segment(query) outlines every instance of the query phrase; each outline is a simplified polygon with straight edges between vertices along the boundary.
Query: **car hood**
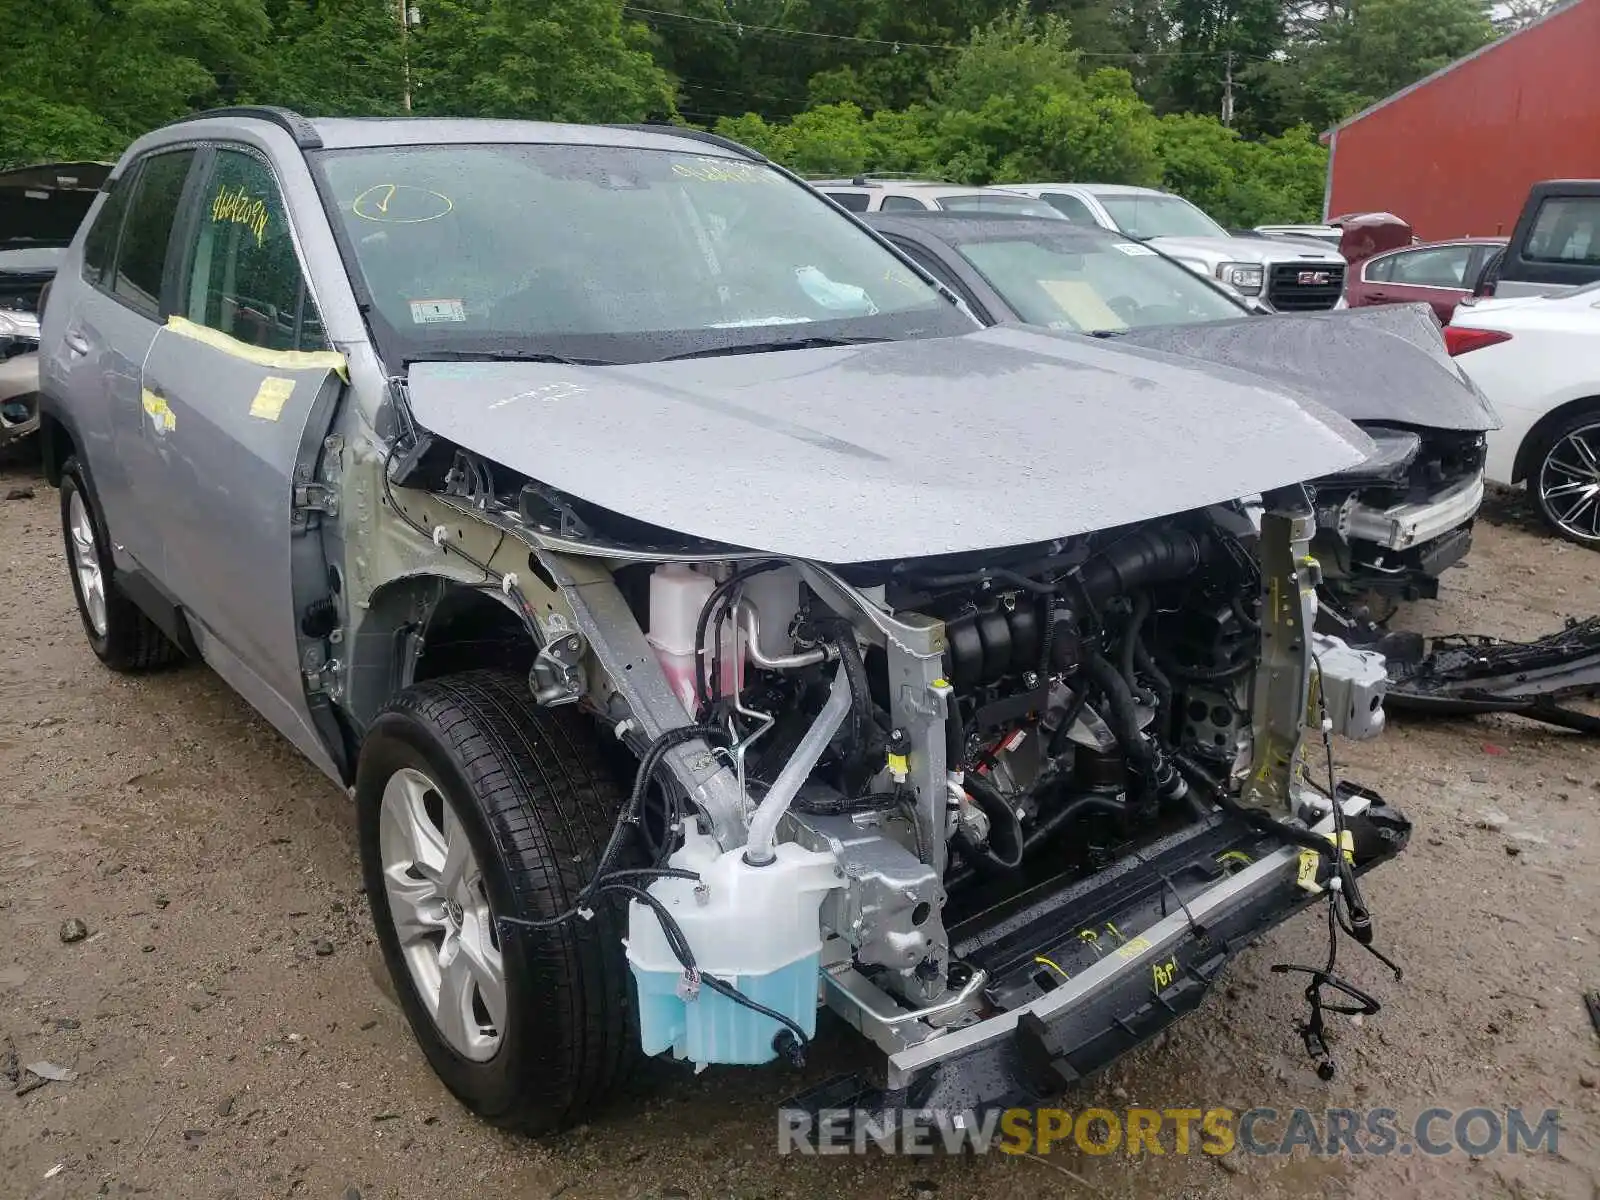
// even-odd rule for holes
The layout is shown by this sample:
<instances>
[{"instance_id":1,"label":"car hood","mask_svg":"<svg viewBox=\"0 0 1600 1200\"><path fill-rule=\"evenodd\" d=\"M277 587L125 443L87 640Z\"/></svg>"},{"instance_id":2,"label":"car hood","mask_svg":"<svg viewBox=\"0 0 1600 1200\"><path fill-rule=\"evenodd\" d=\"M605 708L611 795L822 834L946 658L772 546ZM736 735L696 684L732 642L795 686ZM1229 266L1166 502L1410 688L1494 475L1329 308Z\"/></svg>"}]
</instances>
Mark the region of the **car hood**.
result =
<instances>
[{"instance_id":1,"label":"car hood","mask_svg":"<svg viewBox=\"0 0 1600 1200\"><path fill-rule=\"evenodd\" d=\"M1343 266L1345 261L1336 250L1307 243L1293 242L1274 238L1212 237L1158 237L1149 239L1148 244L1173 257L1203 259L1213 264L1228 262L1266 263L1271 262L1309 262Z\"/></svg>"},{"instance_id":2,"label":"car hood","mask_svg":"<svg viewBox=\"0 0 1600 1200\"><path fill-rule=\"evenodd\" d=\"M1304 394L1355 422L1382 422L1461 431L1485 431L1500 428L1500 421L1489 402L1447 353L1439 327L1427 305L1376 306L1305 314L1245 317L1224 322L1132 330L1118 340L1253 372L1276 386Z\"/></svg>"},{"instance_id":3,"label":"car hood","mask_svg":"<svg viewBox=\"0 0 1600 1200\"><path fill-rule=\"evenodd\" d=\"M411 414L427 430L573 496L633 519L710 541L831 563L877 561L1012 546L1094 531L1237 498L1352 467L1373 452L1368 438L1336 415L1285 395L1259 378L1131 347L997 326L957 337L602 367L502 362L413 363L407 375Z\"/></svg>"}]
</instances>

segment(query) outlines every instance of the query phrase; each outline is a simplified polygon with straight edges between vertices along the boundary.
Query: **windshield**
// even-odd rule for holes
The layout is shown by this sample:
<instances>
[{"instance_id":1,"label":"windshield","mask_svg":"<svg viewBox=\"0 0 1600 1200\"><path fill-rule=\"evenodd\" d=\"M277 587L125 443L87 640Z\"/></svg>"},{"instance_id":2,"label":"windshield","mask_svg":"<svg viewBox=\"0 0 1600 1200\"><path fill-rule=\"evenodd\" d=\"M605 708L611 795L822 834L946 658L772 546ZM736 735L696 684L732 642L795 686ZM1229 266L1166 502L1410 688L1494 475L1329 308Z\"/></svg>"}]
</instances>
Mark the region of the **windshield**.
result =
<instances>
[{"instance_id":1,"label":"windshield","mask_svg":"<svg viewBox=\"0 0 1600 1200\"><path fill-rule=\"evenodd\" d=\"M638 362L773 343L895 339L965 332L973 322L911 269L816 193L755 162L683 152L588 146L496 144L398 147L323 153L319 161L372 308L368 311L381 342L401 358L553 355L593 362Z\"/></svg>"},{"instance_id":2,"label":"windshield","mask_svg":"<svg viewBox=\"0 0 1600 1200\"><path fill-rule=\"evenodd\" d=\"M1098 199L1121 231L1133 237L1144 239L1158 237L1227 237L1226 231L1198 208L1181 198L1169 195L1128 193L1099 195Z\"/></svg>"},{"instance_id":3,"label":"windshield","mask_svg":"<svg viewBox=\"0 0 1600 1200\"><path fill-rule=\"evenodd\" d=\"M1113 239L1031 237L962 243L957 248L1025 322L1060 330L1097 332L1227 320L1245 315L1247 310L1179 264L1169 261L1145 245Z\"/></svg>"},{"instance_id":4,"label":"windshield","mask_svg":"<svg viewBox=\"0 0 1600 1200\"><path fill-rule=\"evenodd\" d=\"M975 193L943 197L936 201L940 208L951 211L972 212L1001 212L1011 214L1058 219L1065 219L1064 215L1048 203L1025 196L988 193Z\"/></svg>"}]
</instances>

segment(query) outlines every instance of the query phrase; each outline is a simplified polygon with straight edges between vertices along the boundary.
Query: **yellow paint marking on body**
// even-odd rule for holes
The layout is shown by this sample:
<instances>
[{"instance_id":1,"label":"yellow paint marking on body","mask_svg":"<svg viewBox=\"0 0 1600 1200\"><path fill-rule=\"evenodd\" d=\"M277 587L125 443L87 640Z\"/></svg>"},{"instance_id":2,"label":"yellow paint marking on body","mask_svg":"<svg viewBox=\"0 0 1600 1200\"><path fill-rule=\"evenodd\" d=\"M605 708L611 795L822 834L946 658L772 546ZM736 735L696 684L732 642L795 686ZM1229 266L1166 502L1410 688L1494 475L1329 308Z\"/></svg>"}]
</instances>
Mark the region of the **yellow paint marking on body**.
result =
<instances>
[{"instance_id":1,"label":"yellow paint marking on body","mask_svg":"<svg viewBox=\"0 0 1600 1200\"><path fill-rule=\"evenodd\" d=\"M175 417L166 401L147 387L140 390L143 411L150 416L153 425L159 432L169 432L175 429Z\"/></svg>"}]
</instances>

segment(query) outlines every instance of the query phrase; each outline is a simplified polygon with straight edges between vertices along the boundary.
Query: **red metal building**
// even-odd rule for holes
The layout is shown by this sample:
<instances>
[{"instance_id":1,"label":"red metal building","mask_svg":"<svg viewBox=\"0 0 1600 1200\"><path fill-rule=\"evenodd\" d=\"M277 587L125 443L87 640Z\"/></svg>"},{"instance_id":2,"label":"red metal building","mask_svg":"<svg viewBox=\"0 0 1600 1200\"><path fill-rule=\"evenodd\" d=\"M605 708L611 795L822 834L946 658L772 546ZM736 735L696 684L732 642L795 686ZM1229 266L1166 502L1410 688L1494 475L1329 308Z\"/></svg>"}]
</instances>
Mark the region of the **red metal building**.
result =
<instances>
[{"instance_id":1,"label":"red metal building","mask_svg":"<svg viewBox=\"0 0 1600 1200\"><path fill-rule=\"evenodd\" d=\"M1535 23L1503 38L1353 116L1322 136L1331 149L1324 218L1360 211L1388 210L1409 222L1424 240L1510 234L1531 184L1544 179L1600 178L1600 0L1574 0Z\"/></svg>"}]
</instances>

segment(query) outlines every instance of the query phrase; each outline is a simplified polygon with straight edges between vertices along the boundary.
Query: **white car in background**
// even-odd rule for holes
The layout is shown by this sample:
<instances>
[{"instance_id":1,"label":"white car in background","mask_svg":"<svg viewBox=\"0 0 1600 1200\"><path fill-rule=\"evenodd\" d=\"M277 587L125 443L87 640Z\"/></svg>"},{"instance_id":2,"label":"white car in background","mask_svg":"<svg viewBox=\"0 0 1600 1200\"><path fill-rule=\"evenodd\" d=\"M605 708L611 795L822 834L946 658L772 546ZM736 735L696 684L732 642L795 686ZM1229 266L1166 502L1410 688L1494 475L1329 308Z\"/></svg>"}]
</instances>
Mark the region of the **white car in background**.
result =
<instances>
[{"instance_id":1,"label":"white car in background","mask_svg":"<svg viewBox=\"0 0 1600 1200\"><path fill-rule=\"evenodd\" d=\"M1541 515L1560 536L1600 550L1600 283L1563 295L1480 300L1459 306L1445 332L1449 351L1500 413L1504 426L1488 434L1486 474L1491 481L1509 484L1525 482Z\"/></svg>"},{"instance_id":2,"label":"white car in background","mask_svg":"<svg viewBox=\"0 0 1600 1200\"><path fill-rule=\"evenodd\" d=\"M1313 312L1345 307L1344 292L1346 261L1337 248L1312 241L1261 235L1241 236L1231 234L1197 206L1179 196L1150 188L1116 184L1074 183L1007 183L1003 189L1045 202L1072 221L1097 225L1153 246L1197 273L1222 282L1247 297L1260 298L1283 312Z\"/></svg>"}]
</instances>

